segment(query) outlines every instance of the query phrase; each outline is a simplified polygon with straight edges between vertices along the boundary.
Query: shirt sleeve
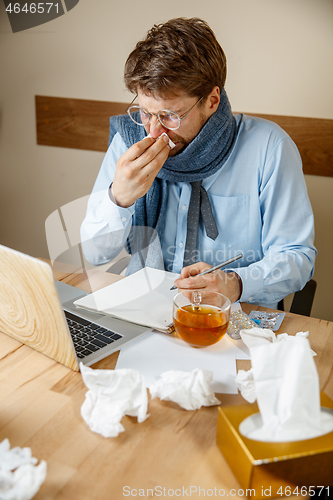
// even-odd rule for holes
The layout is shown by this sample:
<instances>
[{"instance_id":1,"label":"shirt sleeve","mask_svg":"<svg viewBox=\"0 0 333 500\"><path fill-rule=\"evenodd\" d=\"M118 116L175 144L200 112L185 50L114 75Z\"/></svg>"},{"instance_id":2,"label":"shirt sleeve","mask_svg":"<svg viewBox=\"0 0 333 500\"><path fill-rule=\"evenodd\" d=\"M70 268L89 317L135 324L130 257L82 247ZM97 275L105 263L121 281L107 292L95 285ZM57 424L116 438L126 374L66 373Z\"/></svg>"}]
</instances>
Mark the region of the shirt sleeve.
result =
<instances>
[{"instance_id":1,"label":"shirt sleeve","mask_svg":"<svg viewBox=\"0 0 333 500\"><path fill-rule=\"evenodd\" d=\"M262 223L261 243L263 258L257 262L253 263L246 267L234 269L242 279L243 289L240 301L268 305L275 304L287 295L303 288L313 274L315 257L317 252L314 246L314 218L305 183L300 155L294 143L289 137L285 136L273 147L268 155L260 176L259 190L260 212Z\"/></svg>"},{"instance_id":2,"label":"shirt sleeve","mask_svg":"<svg viewBox=\"0 0 333 500\"><path fill-rule=\"evenodd\" d=\"M127 149L119 134L116 134L107 151L97 178L91 195L88 202L86 215L81 227L81 239L83 251L87 260L94 265L100 265L109 262L115 258L126 244L127 237L131 228L134 205L128 208L118 207L109 194L109 189L114 177L117 160Z\"/></svg>"}]
</instances>

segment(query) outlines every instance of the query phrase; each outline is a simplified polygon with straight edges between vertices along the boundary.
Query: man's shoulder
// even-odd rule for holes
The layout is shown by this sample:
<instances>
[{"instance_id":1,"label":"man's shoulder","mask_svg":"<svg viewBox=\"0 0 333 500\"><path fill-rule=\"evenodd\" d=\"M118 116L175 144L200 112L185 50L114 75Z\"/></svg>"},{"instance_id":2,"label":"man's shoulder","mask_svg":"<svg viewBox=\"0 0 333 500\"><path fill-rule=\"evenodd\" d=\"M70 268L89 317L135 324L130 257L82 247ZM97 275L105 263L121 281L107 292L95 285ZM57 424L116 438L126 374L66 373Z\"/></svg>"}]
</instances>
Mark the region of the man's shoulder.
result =
<instances>
[{"instance_id":1,"label":"man's shoulder","mask_svg":"<svg viewBox=\"0 0 333 500\"><path fill-rule=\"evenodd\" d=\"M248 131L266 133L269 135L274 135L278 139L286 138L290 136L276 123L270 120L259 117L252 115L242 114L240 115L236 115L239 120L241 120L241 124L244 131Z\"/></svg>"}]
</instances>

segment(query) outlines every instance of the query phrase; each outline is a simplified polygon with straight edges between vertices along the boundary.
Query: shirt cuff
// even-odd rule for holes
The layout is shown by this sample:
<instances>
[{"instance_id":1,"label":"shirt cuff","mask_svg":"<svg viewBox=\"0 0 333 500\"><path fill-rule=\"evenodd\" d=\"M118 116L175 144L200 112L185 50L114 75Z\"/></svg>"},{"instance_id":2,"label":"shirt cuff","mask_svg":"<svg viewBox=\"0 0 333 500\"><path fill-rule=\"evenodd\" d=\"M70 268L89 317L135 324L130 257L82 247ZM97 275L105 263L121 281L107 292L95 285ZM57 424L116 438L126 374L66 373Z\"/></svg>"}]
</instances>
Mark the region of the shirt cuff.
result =
<instances>
[{"instance_id":1,"label":"shirt cuff","mask_svg":"<svg viewBox=\"0 0 333 500\"><path fill-rule=\"evenodd\" d=\"M242 284L242 292L241 296L239 300L241 302L256 303L261 300L262 300L264 281L260 273L260 269L256 267L255 268L247 267L239 267L232 270L241 278Z\"/></svg>"},{"instance_id":2,"label":"shirt cuff","mask_svg":"<svg viewBox=\"0 0 333 500\"><path fill-rule=\"evenodd\" d=\"M131 205L131 206L126 208L118 206L112 192L111 188L111 184L108 190L108 196L113 206L117 208L119 215L120 219L125 227L131 219L135 209L135 204Z\"/></svg>"},{"instance_id":3,"label":"shirt cuff","mask_svg":"<svg viewBox=\"0 0 333 500\"><path fill-rule=\"evenodd\" d=\"M96 210L96 218L105 221L109 226L111 230L117 230L122 229L128 226L131 222L132 216L134 212L134 205L127 208L124 208L119 206L111 200L109 194L110 190L108 188L104 194Z\"/></svg>"}]
</instances>

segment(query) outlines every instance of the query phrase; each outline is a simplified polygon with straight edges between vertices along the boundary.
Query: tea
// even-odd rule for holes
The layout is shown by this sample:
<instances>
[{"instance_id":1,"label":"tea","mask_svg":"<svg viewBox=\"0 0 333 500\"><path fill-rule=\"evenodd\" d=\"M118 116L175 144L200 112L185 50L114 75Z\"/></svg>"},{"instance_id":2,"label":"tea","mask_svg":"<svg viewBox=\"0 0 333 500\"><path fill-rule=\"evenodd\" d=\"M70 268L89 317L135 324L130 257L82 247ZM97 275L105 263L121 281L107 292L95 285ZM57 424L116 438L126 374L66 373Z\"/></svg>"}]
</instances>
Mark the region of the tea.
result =
<instances>
[{"instance_id":1,"label":"tea","mask_svg":"<svg viewBox=\"0 0 333 500\"><path fill-rule=\"evenodd\" d=\"M191 304L193 305L187 305L177 309L174 315L174 323L175 329L179 337L186 342L195 347L205 347L216 343L221 340L227 330L229 319L229 313L224 312L219 308L215 306L201 304L199 306Z\"/></svg>"}]
</instances>

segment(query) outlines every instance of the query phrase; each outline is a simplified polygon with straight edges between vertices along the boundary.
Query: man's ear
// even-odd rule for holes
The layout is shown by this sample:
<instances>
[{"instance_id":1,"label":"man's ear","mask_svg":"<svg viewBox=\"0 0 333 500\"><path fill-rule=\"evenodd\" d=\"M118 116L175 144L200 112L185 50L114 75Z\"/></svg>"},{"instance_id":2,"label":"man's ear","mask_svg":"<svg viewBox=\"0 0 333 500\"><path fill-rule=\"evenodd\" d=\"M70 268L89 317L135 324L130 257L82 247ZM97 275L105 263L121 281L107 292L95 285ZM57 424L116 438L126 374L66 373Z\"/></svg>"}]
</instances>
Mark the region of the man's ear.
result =
<instances>
[{"instance_id":1,"label":"man's ear","mask_svg":"<svg viewBox=\"0 0 333 500\"><path fill-rule=\"evenodd\" d=\"M220 101L220 90L218 86L215 86L210 93L207 98L206 103L207 107L207 111L211 114L213 114L217 109L219 105Z\"/></svg>"}]
</instances>

